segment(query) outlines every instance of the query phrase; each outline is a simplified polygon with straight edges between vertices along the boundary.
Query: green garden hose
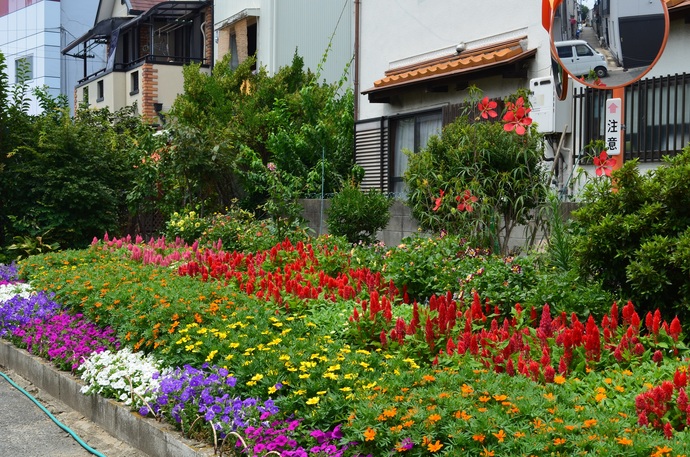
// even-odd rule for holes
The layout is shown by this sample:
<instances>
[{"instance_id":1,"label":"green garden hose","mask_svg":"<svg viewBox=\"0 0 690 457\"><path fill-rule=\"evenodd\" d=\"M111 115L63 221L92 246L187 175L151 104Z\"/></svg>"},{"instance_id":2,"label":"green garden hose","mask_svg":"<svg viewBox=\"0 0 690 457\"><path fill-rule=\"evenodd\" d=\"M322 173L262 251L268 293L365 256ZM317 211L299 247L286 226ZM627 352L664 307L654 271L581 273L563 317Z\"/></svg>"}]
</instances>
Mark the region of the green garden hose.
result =
<instances>
[{"instance_id":1,"label":"green garden hose","mask_svg":"<svg viewBox=\"0 0 690 457\"><path fill-rule=\"evenodd\" d=\"M79 445L80 445L88 452L98 457L106 457L105 455L92 448L87 444L73 431L62 423L56 418L40 403L29 393L18 385L4 373L0 371L0 375L6 380L15 388L25 395L27 397L35 404L57 425L75 439Z\"/></svg>"}]
</instances>

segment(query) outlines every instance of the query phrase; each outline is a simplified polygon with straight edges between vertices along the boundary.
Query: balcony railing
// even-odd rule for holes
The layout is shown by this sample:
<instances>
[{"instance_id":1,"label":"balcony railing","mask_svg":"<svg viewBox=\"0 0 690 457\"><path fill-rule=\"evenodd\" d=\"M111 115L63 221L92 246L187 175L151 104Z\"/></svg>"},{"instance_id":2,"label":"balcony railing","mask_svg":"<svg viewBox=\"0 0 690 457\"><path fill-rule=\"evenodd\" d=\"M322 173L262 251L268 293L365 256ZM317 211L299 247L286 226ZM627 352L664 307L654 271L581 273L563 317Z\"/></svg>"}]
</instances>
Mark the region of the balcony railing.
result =
<instances>
[{"instance_id":1,"label":"balcony railing","mask_svg":"<svg viewBox=\"0 0 690 457\"><path fill-rule=\"evenodd\" d=\"M127 71L142 65L145 63L150 63L168 65L187 65L193 63L199 63L202 65L208 65L207 59L184 56L157 55L149 54L135 60L125 63L115 63L112 71L118 71L122 72ZM79 80L77 84L82 84L97 78L108 73L107 68L103 68Z\"/></svg>"}]
</instances>

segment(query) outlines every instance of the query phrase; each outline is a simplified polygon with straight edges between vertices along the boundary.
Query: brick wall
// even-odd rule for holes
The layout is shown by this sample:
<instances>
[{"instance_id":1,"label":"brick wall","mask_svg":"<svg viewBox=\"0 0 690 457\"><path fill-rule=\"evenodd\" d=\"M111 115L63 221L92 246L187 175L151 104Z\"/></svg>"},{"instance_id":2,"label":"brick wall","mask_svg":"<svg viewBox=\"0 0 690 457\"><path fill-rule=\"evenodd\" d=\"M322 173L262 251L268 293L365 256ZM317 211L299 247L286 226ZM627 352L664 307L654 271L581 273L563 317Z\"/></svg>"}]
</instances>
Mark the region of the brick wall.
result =
<instances>
[{"instance_id":1,"label":"brick wall","mask_svg":"<svg viewBox=\"0 0 690 457\"><path fill-rule=\"evenodd\" d=\"M207 7L205 11L205 54L204 58L205 60L204 64L212 64L214 55L213 49L214 41L213 18L213 11L211 7Z\"/></svg>"},{"instance_id":2,"label":"brick wall","mask_svg":"<svg viewBox=\"0 0 690 457\"><path fill-rule=\"evenodd\" d=\"M140 108L140 112L145 119L148 119L153 122L157 122L158 118L153 108L153 103L158 102L158 72L152 63L145 63L141 68L141 76L140 87L142 91L142 106Z\"/></svg>"}]
</instances>

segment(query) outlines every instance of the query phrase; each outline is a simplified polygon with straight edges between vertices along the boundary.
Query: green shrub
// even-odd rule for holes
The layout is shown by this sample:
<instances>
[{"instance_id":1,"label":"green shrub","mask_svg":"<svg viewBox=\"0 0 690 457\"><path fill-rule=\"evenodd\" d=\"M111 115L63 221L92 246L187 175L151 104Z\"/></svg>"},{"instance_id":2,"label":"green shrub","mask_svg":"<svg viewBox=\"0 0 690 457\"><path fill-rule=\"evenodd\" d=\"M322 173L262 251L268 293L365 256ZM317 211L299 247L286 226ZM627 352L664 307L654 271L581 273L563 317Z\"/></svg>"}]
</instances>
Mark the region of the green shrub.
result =
<instances>
[{"instance_id":1,"label":"green shrub","mask_svg":"<svg viewBox=\"0 0 690 457\"><path fill-rule=\"evenodd\" d=\"M371 243L375 240L376 233L387 225L390 218L390 207L394 201L377 190L370 190L365 192L354 186L348 185L333 197L327 213L329 232L338 236L344 236L351 244L360 242Z\"/></svg>"},{"instance_id":2,"label":"green shrub","mask_svg":"<svg viewBox=\"0 0 690 457\"><path fill-rule=\"evenodd\" d=\"M434 233L444 232L461 235L471 240L476 245L490 248L495 252L508 253L511 235L517 225L529 225L535 228L535 210L546 202L548 188L543 170L541 139L533 126L523 135L505 131L503 123L478 120L468 115L463 115L444 128L440 136L432 136L425 149L408 157L408 167L404 179L409 189L408 204L423 229Z\"/></svg>"},{"instance_id":3,"label":"green shrub","mask_svg":"<svg viewBox=\"0 0 690 457\"><path fill-rule=\"evenodd\" d=\"M669 318L677 314L687 317L690 313L690 298L688 294L688 272L690 268L690 232L690 148L686 148L682 154L672 158L665 158L663 165L643 175L634 161L630 161L613 173L613 180L598 178L589 182L583 194L583 206L573 214L579 233L576 240L576 255L581 274L601 281L604 287L631 299L644 313L660 306Z\"/></svg>"}]
</instances>

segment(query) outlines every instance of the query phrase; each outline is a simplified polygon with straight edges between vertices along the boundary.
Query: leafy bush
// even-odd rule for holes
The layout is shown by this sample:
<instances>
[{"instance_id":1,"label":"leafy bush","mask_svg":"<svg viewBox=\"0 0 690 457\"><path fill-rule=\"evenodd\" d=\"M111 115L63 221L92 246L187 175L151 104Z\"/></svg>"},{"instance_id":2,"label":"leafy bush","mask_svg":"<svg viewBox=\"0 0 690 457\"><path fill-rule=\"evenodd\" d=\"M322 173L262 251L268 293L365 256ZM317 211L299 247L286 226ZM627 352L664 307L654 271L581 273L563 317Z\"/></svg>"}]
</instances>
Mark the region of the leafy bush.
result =
<instances>
[{"instance_id":1,"label":"leafy bush","mask_svg":"<svg viewBox=\"0 0 690 457\"><path fill-rule=\"evenodd\" d=\"M343 236L352 244L360 242L372 243L378 231L386 227L390 218L390 207L394 201L376 190L363 191L353 185L349 185L334 195L327 213L329 231L336 236Z\"/></svg>"},{"instance_id":2,"label":"leafy bush","mask_svg":"<svg viewBox=\"0 0 690 457\"><path fill-rule=\"evenodd\" d=\"M576 271L564 271L553 267L539 255L504 256L494 255L490 251L475 247L459 236L448 235L443 237L411 237L406 239L396 248L391 249L384 255L385 265L381 270L386 277L392 279L399 288L406 291L411 299L424 301L433 295L441 295L448 291L455 292L467 300L471 299L473 291L477 292L492 305L498 306L502 313L507 313L517 302L528 308L538 308L547 303L556 312L575 312L581 316L602 316L611 304L612 298L611 294L602 290L601 284L581 278Z\"/></svg>"},{"instance_id":3,"label":"leafy bush","mask_svg":"<svg viewBox=\"0 0 690 457\"><path fill-rule=\"evenodd\" d=\"M518 225L534 224L536 215L534 210L545 203L547 195L546 179L542 167L541 139L532 126L524 130L522 135L507 130L509 125L498 122L480 121L483 112L475 116L463 115L445 127L440 136L431 137L425 149L419 153L409 155L405 181L409 187L408 202L423 229L438 233L442 231L467 237L476 245L490 248L495 252L508 253L511 235ZM527 108L521 107L526 124L531 122L524 113ZM521 96L511 107L525 102Z\"/></svg>"},{"instance_id":4,"label":"leafy bush","mask_svg":"<svg viewBox=\"0 0 690 457\"><path fill-rule=\"evenodd\" d=\"M675 157L664 159L664 166L644 174L639 171L636 161L629 161L619 170L613 172L613 179L597 178L588 183L583 194L583 206L573 214L579 232L576 241L577 261L582 274L601 281L605 288L630 298L645 312L660 305L668 317L676 313L685 316L690 315L690 297L687 278L690 270L690 164L690 148L686 148L683 153Z\"/></svg>"},{"instance_id":5,"label":"leafy bush","mask_svg":"<svg viewBox=\"0 0 690 457\"><path fill-rule=\"evenodd\" d=\"M192 210L179 212L174 212L166 224L165 234L167 238L173 239L180 238L190 244L201 237L201 236L209 227L209 222L206 218L200 217L196 211Z\"/></svg>"}]
</instances>

